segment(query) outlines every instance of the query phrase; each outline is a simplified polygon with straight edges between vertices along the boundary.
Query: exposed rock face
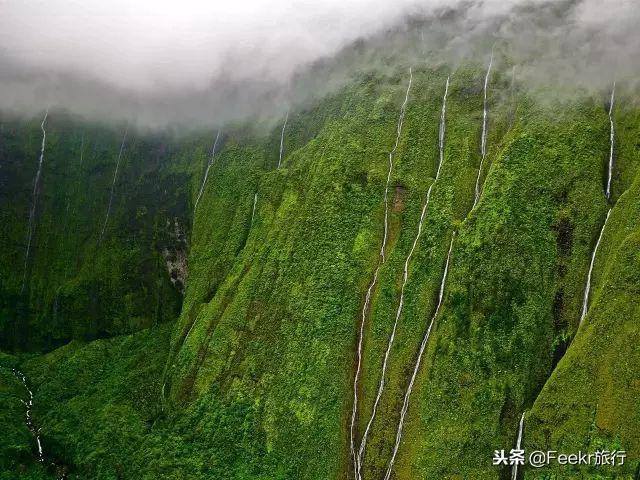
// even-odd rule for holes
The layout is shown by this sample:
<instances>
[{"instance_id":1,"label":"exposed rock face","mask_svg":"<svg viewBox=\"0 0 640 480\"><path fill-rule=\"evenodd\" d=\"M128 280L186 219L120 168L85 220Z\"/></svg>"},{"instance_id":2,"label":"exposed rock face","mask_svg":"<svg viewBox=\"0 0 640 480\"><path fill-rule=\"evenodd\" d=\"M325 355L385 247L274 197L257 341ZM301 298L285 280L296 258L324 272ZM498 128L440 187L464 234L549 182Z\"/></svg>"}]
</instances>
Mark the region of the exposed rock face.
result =
<instances>
[{"instance_id":1,"label":"exposed rock face","mask_svg":"<svg viewBox=\"0 0 640 480\"><path fill-rule=\"evenodd\" d=\"M169 236L172 241L170 247L165 247L162 251L162 255L165 261L167 270L169 274L171 282L182 294L184 291L188 274L188 264L187 259L188 245L186 235L180 224L178 217L175 217L173 221L167 220L167 228L169 231Z\"/></svg>"}]
</instances>

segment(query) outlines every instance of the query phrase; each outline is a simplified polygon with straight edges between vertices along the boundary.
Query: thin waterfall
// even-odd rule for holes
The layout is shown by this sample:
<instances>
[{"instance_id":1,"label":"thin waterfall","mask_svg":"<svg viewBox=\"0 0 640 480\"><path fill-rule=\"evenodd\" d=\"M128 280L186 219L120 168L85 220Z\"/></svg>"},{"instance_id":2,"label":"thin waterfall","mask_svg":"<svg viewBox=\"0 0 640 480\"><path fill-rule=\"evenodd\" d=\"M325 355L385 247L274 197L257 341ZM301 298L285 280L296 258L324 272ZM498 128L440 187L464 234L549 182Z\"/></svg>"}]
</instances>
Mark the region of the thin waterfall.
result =
<instances>
[{"instance_id":1,"label":"thin waterfall","mask_svg":"<svg viewBox=\"0 0 640 480\"><path fill-rule=\"evenodd\" d=\"M82 167L83 163L84 155L84 148L85 138L85 134L84 131L81 137L80 156L80 160L79 167Z\"/></svg>"},{"instance_id":2,"label":"thin waterfall","mask_svg":"<svg viewBox=\"0 0 640 480\"><path fill-rule=\"evenodd\" d=\"M588 311L590 293L592 278L592 274L597 254L612 208L609 208L597 240L596 244L592 253L583 299L582 309L580 319L579 326L583 323ZM607 199L610 199L611 193L611 185L613 165L615 131L613 117L613 112L615 101L615 81L611 93L608 116L610 124L610 151L608 169L608 174L606 192Z\"/></svg>"},{"instance_id":3,"label":"thin waterfall","mask_svg":"<svg viewBox=\"0 0 640 480\"><path fill-rule=\"evenodd\" d=\"M439 162L437 171L436 178L437 179L439 175L441 166L444 158L444 142L446 130L446 105L448 93L449 84L450 80L450 76L448 76L446 81L445 90L443 98L443 103L441 113L440 123L439 130Z\"/></svg>"},{"instance_id":4,"label":"thin waterfall","mask_svg":"<svg viewBox=\"0 0 640 480\"><path fill-rule=\"evenodd\" d=\"M197 208L199 202L204 190L210 169L214 161L215 157L216 150L220 135L221 130L219 129L216 136L212 150L211 157L206 169L202 184L195 202L194 209L194 213Z\"/></svg>"},{"instance_id":5,"label":"thin waterfall","mask_svg":"<svg viewBox=\"0 0 640 480\"><path fill-rule=\"evenodd\" d=\"M444 156L444 144L446 124L446 103L448 92L450 77L447 77L443 99L439 131L439 160L435 178L429 187L419 220L417 233L414 239L410 250L405 260L403 271L403 277L399 303L396 312L394 323L385 354L383 362L381 375L376 396L370 417L365 430L358 453L358 461L361 466L363 459L367 441L384 389L386 376L386 372L392 347L394 343L398 324L404 305L404 295L405 289L408 279L408 273L410 262L416 247L422 234L424 221L430 200L432 189L439 177Z\"/></svg>"},{"instance_id":6,"label":"thin waterfall","mask_svg":"<svg viewBox=\"0 0 640 480\"><path fill-rule=\"evenodd\" d=\"M287 123L288 122L289 110L287 110L284 122L282 128L281 133L280 144L279 159L277 168L280 168L283 156L284 150L284 136Z\"/></svg>"},{"instance_id":7,"label":"thin waterfall","mask_svg":"<svg viewBox=\"0 0 640 480\"><path fill-rule=\"evenodd\" d=\"M481 143L481 160L475 186L475 194L473 206L472 208L476 206L479 200L481 191L480 181L482 173L483 167L487 152L487 130L488 116L487 97L488 85L493 62L494 55L492 50L489 64L484 81L483 104L483 117Z\"/></svg>"},{"instance_id":8,"label":"thin waterfall","mask_svg":"<svg viewBox=\"0 0 640 480\"><path fill-rule=\"evenodd\" d=\"M21 290L20 292L23 293L25 287L27 270L31 244L33 235L36 209L37 204L38 188L42 172L46 139L46 131L44 127L48 116L48 109L47 109L40 126L42 133L41 152L40 152L38 168L35 176L32 194L32 203L29 216L27 241Z\"/></svg>"},{"instance_id":9,"label":"thin waterfall","mask_svg":"<svg viewBox=\"0 0 640 480\"><path fill-rule=\"evenodd\" d=\"M250 224L253 224L257 203L258 197L258 193L256 192L254 196L253 207L252 209L251 220Z\"/></svg>"},{"instance_id":10,"label":"thin waterfall","mask_svg":"<svg viewBox=\"0 0 640 480\"><path fill-rule=\"evenodd\" d=\"M405 394L397 430L395 442L391 458L385 475L384 480L389 480L391 475L401 440L405 418L408 410L409 402L413 387L421 364L422 358L428 342L434 323L440 311L443 301L445 288L455 236L455 231L452 236L447 256L443 275L440 286L437 305L435 310L432 316L427 330L423 338L409 384Z\"/></svg>"},{"instance_id":11,"label":"thin waterfall","mask_svg":"<svg viewBox=\"0 0 640 480\"><path fill-rule=\"evenodd\" d=\"M610 208L607 213L606 217L600 232L594 249L592 254L584 293L583 298L583 302L579 325L581 325L583 321L587 314L591 287L592 275L593 270L597 254L603 235L606 226L611 213L612 209Z\"/></svg>"},{"instance_id":12,"label":"thin waterfall","mask_svg":"<svg viewBox=\"0 0 640 480\"><path fill-rule=\"evenodd\" d=\"M388 218L389 214L388 195L389 186L394 166L393 160L399 144L405 114L412 82L412 69L409 67L409 80L408 85L403 103L401 107L397 125L395 143L388 157L388 168L384 194L384 226L383 239L376 268L371 281L366 292L364 304L361 311L357 353L357 363L353 386L353 402L350 429L350 447L351 455L353 460L355 476L357 480L361 480L360 469L360 460L361 456L356 451L355 427L357 416L358 394L358 386L362 363L362 352L364 333L364 326L371 302L371 298L376 285L380 269L385 261L385 253L388 237Z\"/></svg>"},{"instance_id":13,"label":"thin waterfall","mask_svg":"<svg viewBox=\"0 0 640 480\"><path fill-rule=\"evenodd\" d=\"M596 257L612 208L609 208L605 220L603 224L593 251L588 272L586 285L584 291L582 309L579 323L579 327L583 323L588 311L590 293L591 289L592 275ZM607 199L610 199L611 193L611 185L613 165L615 131L613 117L613 113L615 101L615 90L616 84L614 82L611 94L608 114L610 125L610 150L606 194Z\"/></svg>"},{"instance_id":14,"label":"thin waterfall","mask_svg":"<svg viewBox=\"0 0 640 480\"><path fill-rule=\"evenodd\" d=\"M32 434L36 441L38 450L38 461L44 462L43 450L40 437L40 430L35 427L32 417L33 399L33 393L30 389L27 384L25 375L21 372L15 369L12 369L14 376L21 381L29 396L27 401L21 400L24 405L25 405L26 409L25 415L27 427Z\"/></svg>"},{"instance_id":15,"label":"thin waterfall","mask_svg":"<svg viewBox=\"0 0 640 480\"><path fill-rule=\"evenodd\" d=\"M516 113L517 109L516 94L516 65L513 65L511 73L510 98L511 108L510 106L509 123L509 129L511 129L515 120Z\"/></svg>"},{"instance_id":16,"label":"thin waterfall","mask_svg":"<svg viewBox=\"0 0 640 480\"><path fill-rule=\"evenodd\" d=\"M128 124L124 132L117 160L111 187L110 195L107 212L103 226L99 237L98 244L100 244L104 235L108 222L112 205L113 197L120 163L126 139L128 130Z\"/></svg>"},{"instance_id":17,"label":"thin waterfall","mask_svg":"<svg viewBox=\"0 0 640 480\"><path fill-rule=\"evenodd\" d=\"M525 412L523 412L519 423L519 427L517 440L516 445L516 450L521 450L524 422L525 416ZM514 463L512 471L512 480L517 480L518 470L518 464Z\"/></svg>"},{"instance_id":18,"label":"thin waterfall","mask_svg":"<svg viewBox=\"0 0 640 480\"><path fill-rule=\"evenodd\" d=\"M614 128L613 112L615 100L615 90L616 84L614 82L611 94L610 101L608 116L609 116L610 128L610 151L608 169L608 174L606 192L606 196L609 200L611 196L611 187L614 153L615 127Z\"/></svg>"}]
</instances>

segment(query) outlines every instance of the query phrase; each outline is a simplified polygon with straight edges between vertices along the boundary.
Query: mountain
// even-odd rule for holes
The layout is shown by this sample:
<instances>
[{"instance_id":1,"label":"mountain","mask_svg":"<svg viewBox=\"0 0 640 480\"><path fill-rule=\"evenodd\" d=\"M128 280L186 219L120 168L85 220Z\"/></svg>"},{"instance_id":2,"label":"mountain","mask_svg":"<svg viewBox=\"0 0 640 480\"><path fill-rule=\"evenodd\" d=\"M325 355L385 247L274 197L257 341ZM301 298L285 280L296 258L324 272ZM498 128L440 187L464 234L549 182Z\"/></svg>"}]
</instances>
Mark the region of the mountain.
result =
<instances>
[{"instance_id":1,"label":"mountain","mask_svg":"<svg viewBox=\"0 0 640 480\"><path fill-rule=\"evenodd\" d=\"M493 451L515 447L523 414L523 449L566 452L626 451L625 465L521 467L518 478L636 478L640 453L640 349L638 286L640 282L640 110L634 90L619 84L612 108L610 91L559 94L520 82L507 61L488 71L488 57L456 68L396 62L375 73L357 75L344 86L309 103L292 108L286 118L226 125L217 131L151 133L131 126L95 123L55 109L28 122L4 113L0 121L0 247L1 417L0 478L157 479L354 479L354 464L361 465L361 478L511 479L512 467L492 465ZM22 372L33 395L33 432L25 421L27 390L12 368ZM361 462L353 460L351 420L356 454L366 432ZM45 132L41 175L34 187ZM355 372L358 406L353 414ZM588 278L586 317L581 320ZM606 196L611 159L611 195Z\"/></svg>"}]
</instances>

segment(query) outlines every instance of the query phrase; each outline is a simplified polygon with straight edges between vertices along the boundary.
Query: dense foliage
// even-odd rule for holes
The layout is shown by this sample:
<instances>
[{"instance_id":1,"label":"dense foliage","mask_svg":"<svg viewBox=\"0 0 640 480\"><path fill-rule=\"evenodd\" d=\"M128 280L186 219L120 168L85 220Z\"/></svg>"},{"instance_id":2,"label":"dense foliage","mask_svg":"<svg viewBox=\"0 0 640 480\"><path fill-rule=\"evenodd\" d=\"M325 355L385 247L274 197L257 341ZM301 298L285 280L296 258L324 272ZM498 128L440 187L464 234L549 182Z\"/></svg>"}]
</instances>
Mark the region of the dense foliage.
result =
<instances>
[{"instance_id":1,"label":"dense foliage","mask_svg":"<svg viewBox=\"0 0 640 480\"><path fill-rule=\"evenodd\" d=\"M193 211L216 133L176 138L129 133L106 236L99 242L121 132L75 121L58 112L50 112L32 261L28 261L26 293L20 294L31 181L40 143L39 119L26 124L7 119L0 133L3 215L0 295L2 346L17 355L0 356L0 417L6 432L0 442L1 478L53 478L56 468L68 470L70 478L350 479L349 428L359 313L382 243L386 174L409 72L401 67L386 75L363 76L332 95L290 113L285 135L285 159L277 169L282 124L227 127L222 133L197 210ZM607 202L603 187L609 151L606 93L558 99L550 92L528 91L512 80L509 69L495 70L490 81L488 155L481 175L482 195L477 207L472 208L480 157L484 66L467 66L453 72L447 105L444 162L428 208L422 236L414 252L384 390L364 458L364 478L382 478L389 462L404 394L437 297L449 244L455 234L443 308L436 322L413 392L393 478L508 478L509 470L491 465L493 450L513 447L521 414L525 411L524 447L565 450L626 449L627 465L616 469L524 471L525 478L631 478L640 457L638 293L640 265L640 179L639 110L630 99L616 108L616 157L612 199ZM413 242L426 192L434 180L438 159L438 131L447 69L416 68L389 189L389 244L367 321L357 431L361 436L372 409L383 357L399 300L403 264ZM8 369L19 365L35 390L34 421L41 430L46 462L40 466L33 455L35 441L24 423L24 389ZM170 280L163 251L186 250L175 227L188 236L188 279L184 296ZM591 307L583 325L578 328L586 277L593 248L609 206L614 207L595 263ZM49 354L19 353L28 346Z\"/></svg>"},{"instance_id":2,"label":"dense foliage","mask_svg":"<svg viewBox=\"0 0 640 480\"><path fill-rule=\"evenodd\" d=\"M0 118L0 162L2 169L0 196L2 229L0 234L0 345L5 348L39 350L52 348L75 338L96 338L129 332L175 318L180 308L180 293L170 282L162 255L164 248L175 250L175 220L185 229L190 228L187 210L189 171L191 164L181 160L185 152L173 151L167 139L128 133L114 186L109 221L105 223L117 159L125 126L120 130L74 121L61 112L50 112L45 123L46 139L42 172L37 188L34 225L29 258L25 259L29 225L29 213L33 203L33 191L42 139L39 118L23 125L10 118ZM187 158L192 162L199 152L193 149Z\"/></svg>"}]
</instances>

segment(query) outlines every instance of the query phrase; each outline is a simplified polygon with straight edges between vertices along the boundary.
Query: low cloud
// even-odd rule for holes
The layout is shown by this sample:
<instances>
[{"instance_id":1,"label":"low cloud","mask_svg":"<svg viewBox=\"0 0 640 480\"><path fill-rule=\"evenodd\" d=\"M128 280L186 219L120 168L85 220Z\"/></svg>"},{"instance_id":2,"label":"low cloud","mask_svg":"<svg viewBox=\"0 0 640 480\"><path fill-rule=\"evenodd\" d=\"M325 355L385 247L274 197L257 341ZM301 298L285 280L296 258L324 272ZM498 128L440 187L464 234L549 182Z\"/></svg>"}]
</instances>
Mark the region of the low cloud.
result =
<instances>
[{"instance_id":1,"label":"low cloud","mask_svg":"<svg viewBox=\"0 0 640 480\"><path fill-rule=\"evenodd\" d=\"M452 64L487 53L497 41L501 54L522 65L523 77L594 86L604 85L616 78L631 80L638 75L640 44L640 11L632 0L493 0L475 1L453 0L315 0L157 1L33 0L0 0L0 108L30 115L54 105L94 119L134 119L141 125L155 129L174 124L208 126L255 116L279 115L291 101L318 93L318 77L313 88L303 85L320 61L326 66L351 57L344 52L360 39L369 40L368 58L375 58L374 48L387 55L399 54L418 59L427 51ZM376 68L361 58L359 63L323 69L322 83L339 84L353 69Z\"/></svg>"}]
</instances>

